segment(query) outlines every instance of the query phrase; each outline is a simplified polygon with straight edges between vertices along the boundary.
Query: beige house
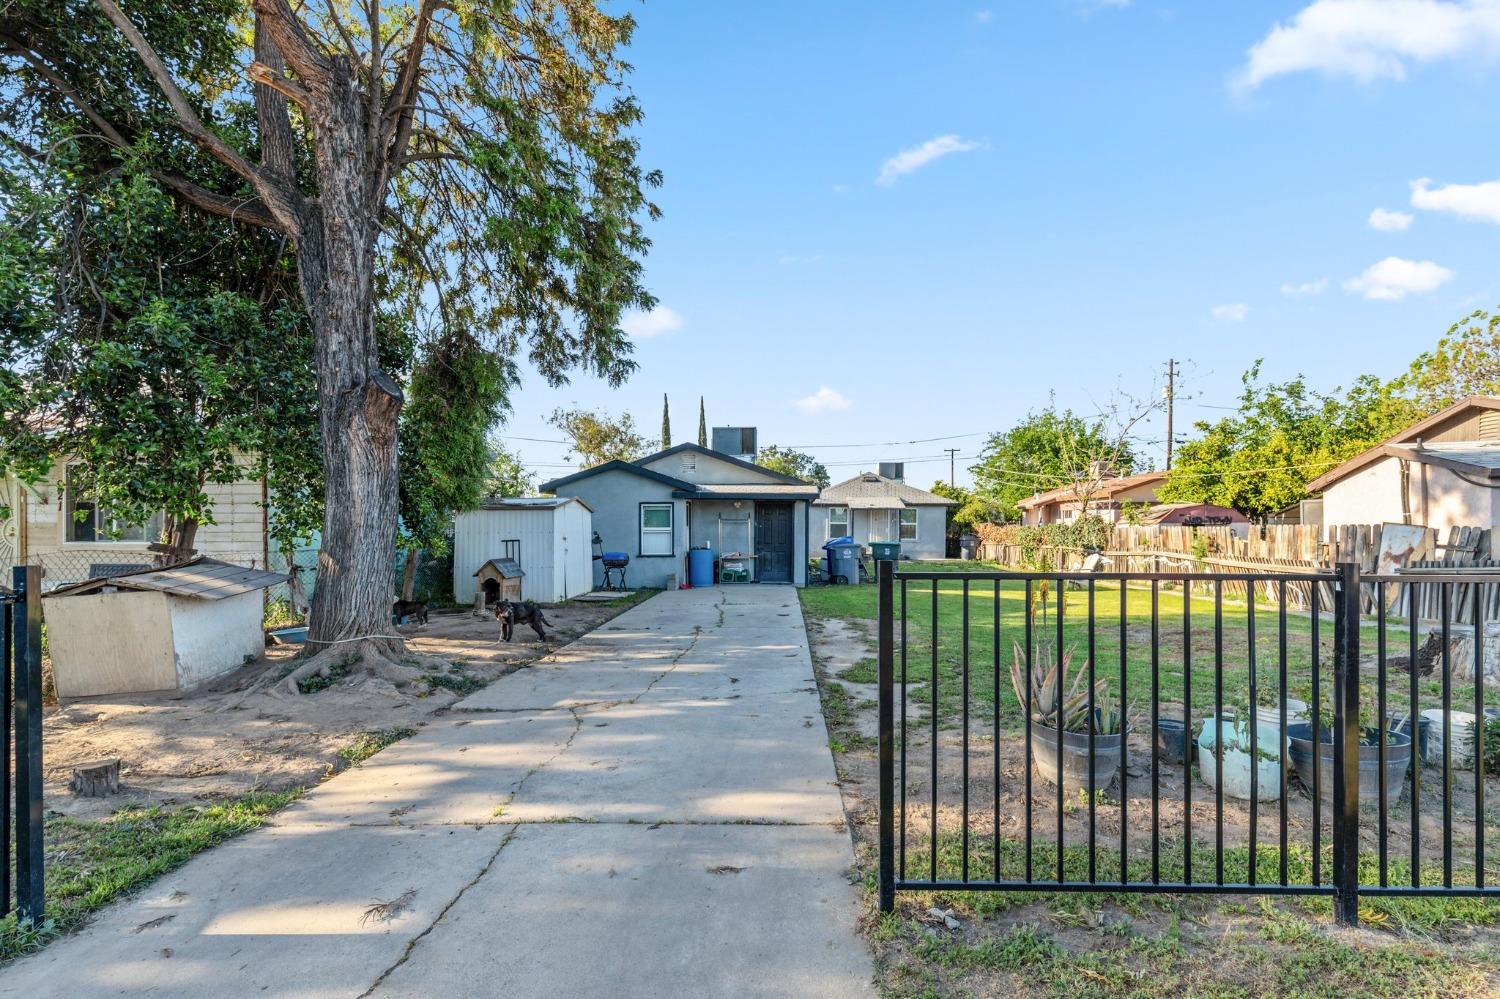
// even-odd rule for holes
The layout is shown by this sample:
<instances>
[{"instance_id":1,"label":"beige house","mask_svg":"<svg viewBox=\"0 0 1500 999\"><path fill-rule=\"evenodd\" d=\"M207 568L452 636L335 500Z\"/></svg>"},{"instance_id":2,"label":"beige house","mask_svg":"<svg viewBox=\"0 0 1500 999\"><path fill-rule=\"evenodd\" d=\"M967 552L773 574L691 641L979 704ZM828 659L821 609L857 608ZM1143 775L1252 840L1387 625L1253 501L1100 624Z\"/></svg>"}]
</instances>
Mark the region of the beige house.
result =
<instances>
[{"instance_id":1,"label":"beige house","mask_svg":"<svg viewBox=\"0 0 1500 999\"><path fill-rule=\"evenodd\" d=\"M1449 527L1500 527L1500 397L1469 397L1421 421L1309 482L1308 491L1321 494L1324 524L1362 524L1387 523L1424 525L1445 532Z\"/></svg>"},{"instance_id":2,"label":"beige house","mask_svg":"<svg viewBox=\"0 0 1500 999\"><path fill-rule=\"evenodd\" d=\"M163 524L160 515L142 526L122 526L112 520L108 511L68 486L69 464L60 462L45 480L31 486L9 476L0 480L0 567L33 563L43 568L44 587L49 588L152 563L154 554L148 546L159 539ZM266 567L269 553L264 484L247 459L244 477L235 483L206 485L216 523L199 526L194 544L200 554L242 566Z\"/></svg>"},{"instance_id":3,"label":"beige house","mask_svg":"<svg viewBox=\"0 0 1500 999\"><path fill-rule=\"evenodd\" d=\"M1167 472L1149 472L1127 476L1111 475L1092 481L1090 485L1097 483L1097 488L1090 490L1075 483L1031 496L1019 502L1023 524L1030 525L1072 522L1087 512L1109 523L1122 522L1129 506L1144 504L1153 506L1157 501L1157 490L1167 478ZM1084 492L1088 492L1086 512Z\"/></svg>"}]
</instances>

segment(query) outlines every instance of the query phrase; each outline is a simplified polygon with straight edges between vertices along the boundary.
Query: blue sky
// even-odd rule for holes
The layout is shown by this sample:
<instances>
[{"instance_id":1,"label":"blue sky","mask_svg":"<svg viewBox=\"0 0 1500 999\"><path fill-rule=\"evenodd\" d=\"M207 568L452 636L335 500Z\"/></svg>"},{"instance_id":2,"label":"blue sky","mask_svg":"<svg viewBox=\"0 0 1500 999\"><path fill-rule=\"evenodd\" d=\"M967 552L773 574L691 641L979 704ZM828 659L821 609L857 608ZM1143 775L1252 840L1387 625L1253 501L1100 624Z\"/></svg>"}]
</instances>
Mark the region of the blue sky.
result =
<instances>
[{"instance_id":1,"label":"blue sky","mask_svg":"<svg viewBox=\"0 0 1500 999\"><path fill-rule=\"evenodd\" d=\"M1240 373L1258 357L1276 380L1303 373L1320 389L1344 385L1362 372L1392 376L1466 312L1500 303L1495 251L1500 231L1500 0L1319 0L1315 3L1179 4L1069 0L735 4L655 0L636 6L635 88L646 112L641 159L666 174L646 275L662 310L633 319L640 370L619 390L582 377L556 391L529 375L501 434L544 479L564 472L565 446L516 439L560 437L544 420L556 405L630 411L647 434L656 435L663 391L670 395L676 441L693 440L700 393L711 424L759 426L761 443L801 446L827 462L836 481L886 458L907 460L910 480L947 478L946 446L959 446L959 480L983 437L919 444L886 443L1000 431L1049 401L1094 413L1119 389L1143 397L1158 387L1168 356L1184 363L1178 428L1234 403ZM1143 429L1144 454L1161 462L1160 423Z\"/></svg>"}]
</instances>

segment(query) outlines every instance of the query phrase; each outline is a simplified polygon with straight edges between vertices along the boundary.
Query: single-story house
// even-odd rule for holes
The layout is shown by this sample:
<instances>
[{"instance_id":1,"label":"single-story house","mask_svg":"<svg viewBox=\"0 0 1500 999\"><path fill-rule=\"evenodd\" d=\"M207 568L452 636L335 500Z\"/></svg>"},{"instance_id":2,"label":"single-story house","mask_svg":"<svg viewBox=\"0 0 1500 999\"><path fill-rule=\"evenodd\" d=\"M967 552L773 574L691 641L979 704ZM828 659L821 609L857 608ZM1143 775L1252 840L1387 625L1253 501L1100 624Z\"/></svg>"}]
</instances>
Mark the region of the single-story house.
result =
<instances>
[{"instance_id":1,"label":"single-story house","mask_svg":"<svg viewBox=\"0 0 1500 999\"><path fill-rule=\"evenodd\" d=\"M1168 477L1163 470L1123 476L1110 474L1097 480L1097 486L1087 498L1087 511L1079 484L1074 483L1036 494L1019 502L1023 524L1034 525L1074 521L1086 512L1110 523L1124 522L1128 507L1157 504L1157 490Z\"/></svg>"},{"instance_id":2,"label":"single-story house","mask_svg":"<svg viewBox=\"0 0 1500 999\"><path fill-rule=\"evenodd\" d=\"M160 539L163 521L160 514L144 525L122 526L113 521L108 510L68 484L74 465L60 461L44 480L30 485L10 476L0 477L0 565L35 564L43 568L43 584L46 589L96 576L151 565L155 554L147 547ZM215 523L199 525L193 544L199 554L239 565L267 568L271 555L266 516L266 485L247 456L242 477L232 483L208 483L204 490L211 504Z\"/></svg>"},{"instance_id":3,"label":"single-story house","mask_svg":"<svg viewBox=\"0 0 1500 999\"><path fill-rule=\"evenodd\" d=\"M1454 526L1500 527L1500 397L1469 397L1430 416L1308 482L1308 490L1322 495L1323 522L1331 526L1384 523L1425 525L1443 532Z\"/></svg>"},{"instance_id":4,"label":"single-story house","mask_svg":"<svg viewBox=\"0 0 1500 999\"><path fill-rule=\"evenodd\" d=\"M809 510L819 491L816 485L695 444L681 444L633 461L612 461L542 484L542 492L581 499L593 512L593 528L605 551L626 553L630 559L625 578L630 587L658 588L687 581L687 550L706 546L718 556L734 553L745 557L752 581L806 584ZM596 562L592 573L596 585L602 583L603 566Z\"/></svg>"},{"instance_id":5,"label":"single-story house","mask_svg":"<svg viewBox=\"0 0 1500 999\"><path fill-rule=\"evenodd\" d=\"M453 599L464 604L475 600L476 574L489 562L499 559L512 559L521 572L520 598L546 602L560 602L590 591L594 585L591 542L593 527L592 509L577 497L490 498L474 510L461 512L455 517L453 551Z\"/></svg>"},{"instance_id":6,"label":"single-story house","mask_svg":"<svg viewBox=\"0 0 1500 999\"><path fill-rule=\"evenodd\" d=\"M947 510L957 502L905 483L902 479L866 472L826 488L813 504L812 521L812 542L818 546L832 538L850 536L861 546L873 541L900 541L902 556L914 559L940 559L945 557Z\"/></svg>"}]
</instances>

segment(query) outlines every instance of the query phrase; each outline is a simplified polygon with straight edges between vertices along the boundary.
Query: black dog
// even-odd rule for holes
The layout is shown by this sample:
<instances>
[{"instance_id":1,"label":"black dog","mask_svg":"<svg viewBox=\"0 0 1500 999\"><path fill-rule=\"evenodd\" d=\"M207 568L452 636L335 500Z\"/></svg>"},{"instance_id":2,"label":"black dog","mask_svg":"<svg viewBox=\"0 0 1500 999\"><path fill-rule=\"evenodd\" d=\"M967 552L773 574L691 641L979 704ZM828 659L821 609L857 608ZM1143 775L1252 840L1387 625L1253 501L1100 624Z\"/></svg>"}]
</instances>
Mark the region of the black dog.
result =
<instances>
[{"instance_id":1,"label":"black dog","mask_svg":"<svg viewBox=\"0 0 1500 999\"><path fill-rule=\"evenodd\" d=\"M428 624L428 606L425 602L400 600L393 602L392 611L393 618L398 622L405 618L411 618L414 622L424 625Z\"/></svg>"},{"instance_id":2,"label":"black dog","mask_svg":"<svg viewBox=\"0 0 1500 999\"><path fill-rule=\"evenodd\" d=\"M502 628L502 640L511 642L516 626L528 623L541 641L546 641L547 637L544 627L547 623L541 607L533 601L515 602L501 599L495 604L494 613Z\"/></svg>"}]
</instances>

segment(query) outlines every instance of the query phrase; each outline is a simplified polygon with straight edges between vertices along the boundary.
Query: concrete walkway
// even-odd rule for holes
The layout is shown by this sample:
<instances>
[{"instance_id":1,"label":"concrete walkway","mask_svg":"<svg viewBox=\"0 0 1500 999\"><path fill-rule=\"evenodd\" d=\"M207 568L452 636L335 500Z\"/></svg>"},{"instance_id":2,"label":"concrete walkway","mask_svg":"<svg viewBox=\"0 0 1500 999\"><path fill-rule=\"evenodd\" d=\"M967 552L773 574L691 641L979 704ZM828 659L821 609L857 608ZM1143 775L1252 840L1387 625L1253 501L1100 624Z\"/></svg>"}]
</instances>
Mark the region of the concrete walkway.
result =
<instances>
[{"instance_id":1,"label":"concrete walkway","mask_svg":"<svg viewBox=\"0 0 1500 999\"><path fill-rule=\"evenodd\" d=\"M853 996L873 993L871 960L855 929L857 892L846 880L852 858L795 590L783 587L743 586L659 594L551 657L462 701L452 714L315 790L262 829L208 852L102 915L88 929L0 972L0 995L305 996ZM367 912L376 902L393 903L386 913Z\"/></svg>"}]
</instances>

